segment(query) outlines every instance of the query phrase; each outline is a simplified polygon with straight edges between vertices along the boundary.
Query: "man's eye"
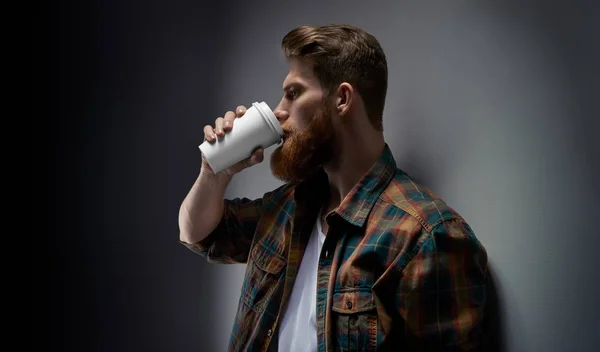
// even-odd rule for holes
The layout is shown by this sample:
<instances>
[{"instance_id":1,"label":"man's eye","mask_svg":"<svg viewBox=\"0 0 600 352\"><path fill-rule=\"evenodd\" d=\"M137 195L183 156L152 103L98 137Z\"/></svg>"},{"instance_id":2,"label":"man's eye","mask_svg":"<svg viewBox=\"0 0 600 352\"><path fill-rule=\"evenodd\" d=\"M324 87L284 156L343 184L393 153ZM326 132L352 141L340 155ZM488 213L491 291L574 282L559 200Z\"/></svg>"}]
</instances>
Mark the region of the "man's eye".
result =
<instances>
[{"instance_id":1,"label":"man's eye","mask_svg":"<svg viewBox=\"0 0 600 352\"><path fill-rule=\"evenodd\" d=\"M288 90L286 94L288 99L292 100L296 98L298 96L298 92L294 90Z\"/></svg>"}]
</instances>

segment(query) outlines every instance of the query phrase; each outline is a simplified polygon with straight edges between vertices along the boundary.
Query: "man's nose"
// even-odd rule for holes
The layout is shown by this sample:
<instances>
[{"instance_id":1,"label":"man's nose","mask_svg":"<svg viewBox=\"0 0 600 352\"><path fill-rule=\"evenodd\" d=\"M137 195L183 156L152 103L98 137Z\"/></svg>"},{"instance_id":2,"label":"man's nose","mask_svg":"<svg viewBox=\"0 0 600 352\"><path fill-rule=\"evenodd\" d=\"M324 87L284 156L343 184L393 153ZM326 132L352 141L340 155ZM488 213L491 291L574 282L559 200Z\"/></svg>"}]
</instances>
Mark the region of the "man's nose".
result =
<instances>
[{"instance_id":1,"label":"man's nose","mask_svg":"<svg viewBox=\"0 0 600 352\"><path fill-rule=\"evenodd\" d=\"M274 114L281 124L283 124L289 117L289 112L286 111L282 109L280 105L278 105L274 110L273 112Z\"/></svg>"}]
</instances>

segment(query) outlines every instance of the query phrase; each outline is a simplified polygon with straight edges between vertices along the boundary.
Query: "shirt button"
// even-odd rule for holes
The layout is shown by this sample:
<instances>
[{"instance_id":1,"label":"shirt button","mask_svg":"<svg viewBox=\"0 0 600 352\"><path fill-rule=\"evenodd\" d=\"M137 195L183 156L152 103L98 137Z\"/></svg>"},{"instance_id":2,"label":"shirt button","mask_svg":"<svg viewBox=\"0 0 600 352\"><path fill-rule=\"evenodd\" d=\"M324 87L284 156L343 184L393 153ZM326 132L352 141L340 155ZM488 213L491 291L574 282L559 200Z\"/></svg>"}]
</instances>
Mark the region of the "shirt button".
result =
<instances>
[{"instance_id":1,"label":"shirt button","mask_svg":"<svg viewBox=\"0 0 600 352\"><path fill-rule=\"evenodd\" d=\"M269 329L267 333L268 336L270 337L272 334L272 329Z\"/></svg>"},{"instance_id":2,"label":"shirt button","mask_svg":"<svg viewBox=\"0 0 600 352\"><path fill-rule=\"evenodd\" d=\"M347 305L346 303L348 309L352 309L352 302L351 301L347 301Z\"/></svg>"}]
</instances>

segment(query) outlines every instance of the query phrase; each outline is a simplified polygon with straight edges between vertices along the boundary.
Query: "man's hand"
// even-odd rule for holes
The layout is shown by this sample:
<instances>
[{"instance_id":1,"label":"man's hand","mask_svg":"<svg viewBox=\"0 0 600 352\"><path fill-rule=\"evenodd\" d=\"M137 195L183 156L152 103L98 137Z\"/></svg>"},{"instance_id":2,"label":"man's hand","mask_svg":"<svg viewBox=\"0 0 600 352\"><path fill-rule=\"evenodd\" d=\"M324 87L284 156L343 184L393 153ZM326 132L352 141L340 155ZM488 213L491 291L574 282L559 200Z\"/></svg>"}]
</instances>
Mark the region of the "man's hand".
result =
<instances>
[{"instance_id":1,"label":"man's hand","mask_svg":"<svg viewBox=\"0 0 600 352\"><path fill-rule=\"evenodd\" d=\"M217 142L217 138L223 138L225 134L232 130L235 118L240 118L245 114L247 109L241 105L236 108L236 112L231 111L227 111L223 117L218 117L215 121L214 129L211 125L206 125L204 128L205 140L211 143ZM213 171L204 157L202 155L202 161L201 174L208 176L220 176L218 175L232 176L241 171L247 168L262 162L264 158L264 152L263 148L257 148L250 157L235 164L216 174Z\"/></svg>"}]
</instances>

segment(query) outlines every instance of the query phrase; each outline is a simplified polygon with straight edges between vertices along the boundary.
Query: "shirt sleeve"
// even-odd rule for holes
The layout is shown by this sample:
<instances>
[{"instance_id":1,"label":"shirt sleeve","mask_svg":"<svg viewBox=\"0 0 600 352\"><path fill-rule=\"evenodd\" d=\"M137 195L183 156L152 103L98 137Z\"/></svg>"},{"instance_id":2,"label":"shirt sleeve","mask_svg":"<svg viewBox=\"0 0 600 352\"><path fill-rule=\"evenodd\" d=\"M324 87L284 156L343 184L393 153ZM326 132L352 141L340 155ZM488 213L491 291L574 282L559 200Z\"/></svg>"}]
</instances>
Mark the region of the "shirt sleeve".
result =
<instances>
[{"instance_id":1,"label":"shirt sleeve","mask_svg":"<svg viewBox=\"0 0 600 352\"><path fill-rule=\"evenodd\" d=\"M468 225L459 218L445 221L433 228L423 241L414 257L409 261L403 271L396 296L399 313L405 323L406 338L416 351L467 351L478 350L483 342L483 317L486 300L487 260L487 253Z\"/></svg>"},{"instance_id":2,"label":"shirt sleeve","mask_svg":"<svg viewBox=\"0 0 600 352\"><path fill-rule=\"evenodd\" d=\"M206 258L209 262L230 264L231 263L246 263L252 242L253 237L262 214L262 210L263 198L251 200L247 198L236 198L231 200L227 199L224 200L225 204L223 217L217 227L205 238L199 242L192 244L187 243L180 240L180 243L184 245L194 252Z\"/></svg>"}]
</instances>

